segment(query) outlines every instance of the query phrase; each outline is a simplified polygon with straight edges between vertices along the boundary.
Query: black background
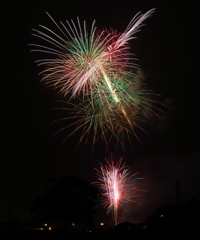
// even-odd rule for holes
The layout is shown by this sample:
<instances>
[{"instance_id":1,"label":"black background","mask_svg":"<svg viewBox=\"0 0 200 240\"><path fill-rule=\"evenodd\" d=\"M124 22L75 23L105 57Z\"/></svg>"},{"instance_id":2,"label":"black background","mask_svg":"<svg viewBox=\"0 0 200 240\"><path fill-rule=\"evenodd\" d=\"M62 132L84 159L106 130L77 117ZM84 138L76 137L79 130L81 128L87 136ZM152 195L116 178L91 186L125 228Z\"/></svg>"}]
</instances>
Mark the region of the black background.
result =
<instances>
[{"instance_id":1,"label":"black background","mask_svg":"<svg viewBox=\"0 0 200 240\"><path fill-rule=\"evenodd\" d=\"M58 131L59 125L50 124L57 118L56 112L51 110L56 106L56 102L59 98L54 91L45 87L40 81L39 70L34 62L38 58L37 54L31 53L29 44L35 42L30 29L37 28L40 23L50 28L54 25L45 12L49 12L56 21L75 20L78 15L81 20L86 20L89 26L95 18L97 28L110 27L123 31L137 11L145 12L156 7L155 13L145 21L145 25L131 42L132 53L134 52L145 75L149 87L161 95L160 101L166 105L165 114L160 114L160 117L150 117L146 126L147 135L142 132L138 132L141 143L134 139L132 145L133 151L128 150L122 153L119 151L117 156L123 155L126 162L132 173L140 172L139 176L145 179L137 181L143 189L148 190L137 199L142 205L131 204L127 220L134 222L139 222L146 219L156 208L176 201L176 180L178 179L180 186L180 198L181 204L195 196L200 197L199 187L200 183L199 136L199 74L197 50L198 20L197 1L186 1L177 6L166 1L125 1L117 3L110 1L103 2L81 1L1 1L1 91L2 95L1 110L1 130L2 142L0 177L0 220L18 219L23 220L29 213L27 209L31 204L37 194L41 194L48 181L49 177L59 177L63 175L73 174L83 177L92 182L96 180L94 167L98 168L106 155L105 147L100 142L93 147L89 144L82 143L75 152L79 136L73 136L61 144L67 133L63 132L52 138L53 134ZM104 214L98 214L97 219L105 220Z\"/></svg>"}]
</instances>

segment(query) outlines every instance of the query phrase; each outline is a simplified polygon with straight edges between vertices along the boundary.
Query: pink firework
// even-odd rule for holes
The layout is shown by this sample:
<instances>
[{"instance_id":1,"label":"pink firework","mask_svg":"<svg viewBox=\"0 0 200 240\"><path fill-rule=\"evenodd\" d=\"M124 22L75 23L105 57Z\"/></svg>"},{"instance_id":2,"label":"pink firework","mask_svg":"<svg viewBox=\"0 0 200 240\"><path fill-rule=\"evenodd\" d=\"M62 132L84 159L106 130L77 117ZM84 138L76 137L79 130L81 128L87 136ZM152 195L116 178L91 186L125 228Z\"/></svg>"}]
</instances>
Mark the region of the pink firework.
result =
<instances>
[{"instance_id":1,"label":"pink firework","mask_svg":"<svg viewBox=\"0 0 200 240\"><path fill-rule=\"evenodd\" d=\"M96 169L99 182L95 183L99 185L102 192L103 199L102 203L107 209L108 214L112 209L114 220L115 226L121 222L121 214L119 213L126 211L126 206L131 202L135 202L134 198L136 197L136 191L140 190L141 191L145 191L140 189L136 185L135 180L139 178L135 177L138 173L131 175L129 169L126 165L122 163L123 157L120 158L116 161L112 155L110 159L105 159L107 164L103 166L102 163L100 170Z\"/></svg>"}]
</instances>

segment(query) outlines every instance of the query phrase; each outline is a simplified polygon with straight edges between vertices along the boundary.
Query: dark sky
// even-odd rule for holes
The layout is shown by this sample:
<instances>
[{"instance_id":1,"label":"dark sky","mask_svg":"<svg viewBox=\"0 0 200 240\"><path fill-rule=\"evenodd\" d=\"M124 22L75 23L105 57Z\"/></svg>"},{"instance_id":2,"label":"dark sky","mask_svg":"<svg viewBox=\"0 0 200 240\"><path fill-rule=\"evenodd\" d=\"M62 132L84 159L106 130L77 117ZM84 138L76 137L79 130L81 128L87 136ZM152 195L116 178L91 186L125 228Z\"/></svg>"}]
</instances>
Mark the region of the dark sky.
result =
<instances>
[{"instance_id":1,"label":"dark sky","mask_svg":"<svg viewBox=\"0 0 200 240\"><path fill-rule=\"evenodd\" d=\"M0 222L10 219L24 219L28 209L37 194L41 194L48 181L49 177L59 177L63 175L73 174L85 178L89 181L96 181L94 167L98 168L106 156L105 147L100 144L95 146L92 154L92 145L81 144L76 152L75 151L78 141L78 136L74 136L68 139L61 147L61 143L68 133L64 132L51 139L51 137L58 129L59 125L50 125L54 120L58 118L52 109L57 106L56 102L59 98L55 93L40 83L39 70L34 62L37 58L36 54L31 53L29 44L36 40L31 36L31 28L38 28L39 23L48 26L54 26L44 11L49 12L56 21L61 21L79 18L90 23L96 18L98 28L109 27L123 31L134 15L139 11L145 12L156 7L156 12L144 23L146 24L131 42L132 52L134 52L145 75L147 83L155 92L161 94L160 101L166 105L165 114L160 114L160 117L151 117L147 120L148 124L144 125L147 135L142 132L138 132L141 144L133 138L132 142L133 152L128 147L126 152L118 154L123 156L132 173L140 172L139 176L145 178L139 182L141 187L148 190L137 199L142 205L132 204L127 219L134 222L142 221L158 207L175 202L176 178L180 184L180 198L182 203L189 200L194 196L200 197L200 187L199 114L199 102L197 54L197 36L199 27L197 25L197 11L198 7L196 1L191 1L175 5L171 4L167 1L121 1L116 5L115 1L95 2L87 1L83 3L76 1L25 1L1 1L1 60L2 72L1 76L2 108L2 143L0 177Z\"/></svg>"}]
</instances>

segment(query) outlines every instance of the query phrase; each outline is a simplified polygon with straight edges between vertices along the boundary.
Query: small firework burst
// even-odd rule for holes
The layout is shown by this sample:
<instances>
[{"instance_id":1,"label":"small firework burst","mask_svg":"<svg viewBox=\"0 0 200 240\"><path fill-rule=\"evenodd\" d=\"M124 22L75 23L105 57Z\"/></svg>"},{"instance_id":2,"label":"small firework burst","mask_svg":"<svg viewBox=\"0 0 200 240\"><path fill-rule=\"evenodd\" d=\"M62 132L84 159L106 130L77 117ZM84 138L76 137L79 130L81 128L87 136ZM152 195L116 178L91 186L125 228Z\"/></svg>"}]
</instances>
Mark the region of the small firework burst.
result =
<instances>
[{"instance_id":1,"label":"small firework burst","mask_svg":"<svg viewBox=\"0 0 200 240\"><path fill-rule=\"evenodd\" d=\"M103 199L102 203L107 209L107 214L112 210L115 225L119 224L122 220L121 213L127 211L127 205L131 202L135 202L135 197L137 196L136 191L145 191L138 188L136 181L138 173L132 174L130 173L129 169L126 165L122 163L123 158L122 157L117 160L111 155L110 159L106 159L106 165L101 165L100 170L96 169L99 182L95 182L100 188L102 193Z\"/></svg>"}]
</instances>

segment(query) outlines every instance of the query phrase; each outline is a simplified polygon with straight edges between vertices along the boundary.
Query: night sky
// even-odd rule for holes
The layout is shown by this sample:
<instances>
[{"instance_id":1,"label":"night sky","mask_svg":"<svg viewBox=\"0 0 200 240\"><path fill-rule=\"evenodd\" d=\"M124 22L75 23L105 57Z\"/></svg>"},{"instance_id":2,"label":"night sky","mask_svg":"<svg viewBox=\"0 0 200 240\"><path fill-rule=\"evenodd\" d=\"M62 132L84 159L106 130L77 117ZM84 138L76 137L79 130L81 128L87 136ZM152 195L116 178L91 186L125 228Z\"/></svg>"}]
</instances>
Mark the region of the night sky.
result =
<instances>
[{"instance_id":1,"label":"night sky","mask_svg":"<svg viewBox=\"0 0 200 240\"><path fill-rule=\"evenodd\" d=\"M46 87L40 82L39 71L34 62L40 56L30 52L31 47L27 45L36 41L31 34L33 28L38 29L39 24L55 28L52 22L45 12L46 10L57 22L79 18L88 22L88 27L96 18L96 25L99 29L112 27L122 32L136 13L140 11L145 12L156 7L155 13L145 21L145 25L131 42L131 48L143 70L149 88L162 96L158 100L166 105L163 109L165 114L160 113L160 117L151 116L143 126L148 134L141 131L137 131L141 144L133 136L132 143L133 152L128 145L127 150L117 149L117 156L123 156L132 173L139 172L138 176L145 178L138 181L139 186L147 191L137 198L141 205L131 204L130 212L126 220L138 223L145 219L159 207L176 202L176 180L179 180L180 194L180 203L184 203L195 196L200 197L200 161L199 138L199 78L197 61L198 9L197 1L190 1L176 5L171 4L167 1L121 1L117 4L110 0L103 2L81 1L13 1L1 1L1 69L2 117L3 121L1 125L2 141L0 177L0 221L15 219L23 220L29 212L27 209L32 203L37 194L42 194L49 178L72 174L83 177L92 182L97 180L93 167L99 168L100 162L104 163L104 157L107 157L104 145L100 142L94 145L82 143L75 152L79 137L78 134L71 137L61 144L69 132L65 131L52 138L52 136L62 125L52 123L66 112L62 112L60 116L52 109L58 106L56 102L59 98L55 91ZM105 216L99 214L97 218L103 221Z\"/></svg>"}]
</instances>

